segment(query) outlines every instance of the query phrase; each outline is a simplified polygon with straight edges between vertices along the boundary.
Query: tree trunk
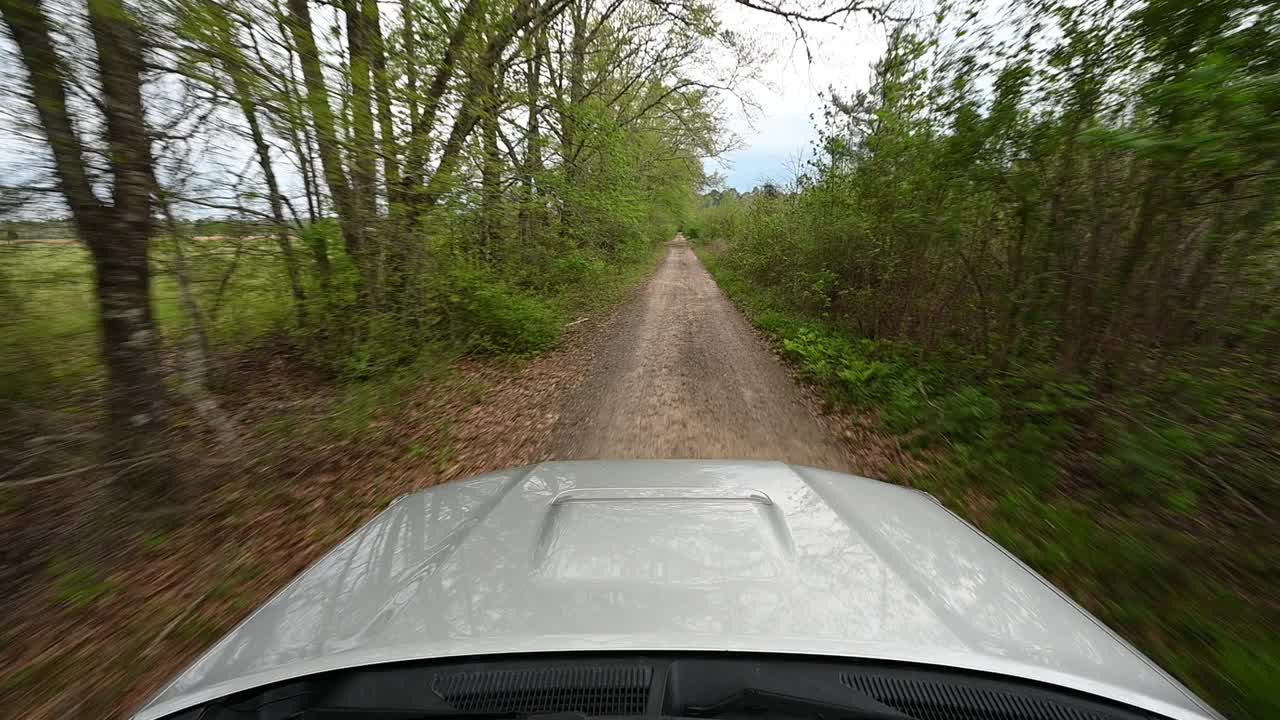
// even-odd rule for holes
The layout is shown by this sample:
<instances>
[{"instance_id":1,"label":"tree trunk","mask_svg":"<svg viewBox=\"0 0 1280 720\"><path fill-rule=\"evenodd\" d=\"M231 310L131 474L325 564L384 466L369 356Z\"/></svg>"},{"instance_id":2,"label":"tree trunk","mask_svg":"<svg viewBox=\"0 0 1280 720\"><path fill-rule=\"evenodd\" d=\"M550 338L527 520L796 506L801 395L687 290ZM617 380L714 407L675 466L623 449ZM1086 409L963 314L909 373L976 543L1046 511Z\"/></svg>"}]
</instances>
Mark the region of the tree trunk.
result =
<instances>
[{"instance_id":1,"label":"tree trunk","mask_svg":"<svg viewBox=\"0 0 1280 720\"><path fill-rule=\"evenodd\" d=\"M498 145L498 127L502 101L503 77L498 73L489 94L481 123L481 137L483 157L481 167L481 251L492 258L495 251L500 230L501 171L502 161Z\"/></svg>"},{"instance_id":2,"label":"tree trunk","mask_svg":"<svg viewBox=\"0 0 1280 720\"><path fill-rule=\"evenodd\" d=\"M160 361L159 341L151 311L150 292L149 244L153 230L153 163L141 92L143 65L142 43L134 22L119 0L99 0L89 5L89 24L96 46L106 111L105 134L111 153L114 178L112 220L91 246L98 264L97 287L103 319L104 348L112 390L109 408L119 454L139 455L154 451L156 439L169 430L170 399ZM140 489L163 491L173 471L167 467L154 473L141 473L125 480Z\"/></svg>"},{"instance_id":3,"label":"tree trunk","mask_svg":"<svg viewBox=\"0 0 1280 720\"><path fill-rule=\"evenodd\" d=\"M392 111L391 79L388 75L386 49L382 33L380 16L377 0L361 0L371 58L372 80L376 102L380 149L382 157L384 184L388 204L398 201L396 195L400 185L399 153ZM409 66L417 64L410 61Z\"/></svg>"},{"instance_id":4,"label":"tree trunk","mask_svg":"<svg viewBox=\"0 0 1280 720\"><path fill-rule=\"evenodd\" d=\"M322 211L322 204L317 185L318 180L315 166L312 137L306 122L303 107L295 92L297 81L294 65L294 50L287 40L290 36L285 19L286 15L283 8L277 7L276 16L279 30L284 40L288 76L283 83L285 103L293 117L286 120L290 142L298 160L298 167L307 201L308 218L311 223L317 222ZM323 280L329 276L327 249L322 247L319 253L313 248L316 264Z\"/></svg>"},{"instance_id":5,"label":"tree trunk","mask_svg":"<svg viewBox=\"0 0 1280 720\"><path fill-rule=\"evenodd\" d=\"M1091 169L1091 210L1093 217L1086 248L1085 263L1079 287L1079 298L1071 315L1065 335L1066 339L1060 367L1066 375L1075 373L1088 362L1094 334L1093 322L1097 292L1101 280L1103 236L1106 228L1107 206L1104 184L1108 174L1108 166L1105 156L1100 156Z\"/></svg>"},{"instance_id":6,"label":"tree trunk","mask_svg":"<svg viewBox=\"0 0 1280 720\"><path fill-rule=\"evenodd\" d=\"M106 400L110 453L117 459L155 456L170 428L171 403L161 366L158 339L151 309L148 252L153 223L152 188L153 166L141 95L142 43L131 18L118 0L99 0L89 5L88 23L95 44L105 116L104 138L108 147L112 180L112 204L106 205L96 197L89 182L80 142L68 115L65 66L54 47L43 3L30 0L0 0L0 14L9 28L29 77L39 120L53 152L59 186L67 200L80 238L90 247L95 267L95 290L100 312L102 353L108 381ZM128 489L159 493L169 489L176 470L167 458L130 471L121 479Z\"/></svg>"},{"instance_id":7,"label":"tree trunk","mask_svg":"<svg viewBox=\"0 0 1280 720\"><path fill-rule=\"evenodd\" d=\"M1226 267L1226 286L1216 309L1218 316L1225 319L1229 316L1231 306L1238 288L1246 261L1251 251L1265 236L1269 225L1274 217L1280 195L1280 183L1270 181L1265 183L1262 189L1262 198L1246 215L1242 220L1242 226L1236 245ZM1212 324L1206 340L1212 345L1221 341L1224 322L1217 322Z\"/></svg>"},{"instance_id":8,"label":"tree trunk","mask_svg":"<svg viewBox=\"0 0 1280 720\"><path fill-rule=\"evenodd\" d=\"M416 22L414 0L401 0L402 48L405 58L416 58L417 49ZM420 116L418 97L418 62L407 62L405 69L405 103L408 107L410 128L419 128Z\"/></svg>"},{"instance_id":9,"label":"tree trunk","mask_svg":"<svg viewBox=\"0 0 1280 720\"><path fill-rule=\"evenodd\" d=\"M1235 195L1235 181L1229 178L1223 185L1217 209L1214 214L1212 223L1207 233L1204 248L1188 276L1183 292L1185 299L1185 318L1181 328L1184 337L1190 336L1201 319L1197 317L1201 308L1201 302L1223 254L1230 234L1227 218Z\"/></svg>"},{"instance_id":10,"label":"tree trunk","mask_svg":"<svg viewBox=\"0 0 1280 720\"><path fill-rule=\"evenodd\" d=\"M519 225L522 245L527 247L534 242L537 230L536 203L536 178L542 169L540 117L542 61L546 51L546 28L539 28L536 32L530 54L526 62L526 70L528 90L528 113L525 156L522 171L522 193L519 214Z\"/></svg>"},{"instance_id":11,"label":"tree trunk","mask_svg":"<svg viewBox=\"0 0 1280 720\"><path fill-rule=\"evenodd\" d=\"M341 147L337 134L334 114L331 107L320 58L313 34L308 0L288 0L289 26L300 60L308 105L316 133L316 138L323 174L338 215L347 253L358 266L364 268L365 241L365 226L359 204L354 197L343 166ZM362 271L361 278L368 274Z\"/></svg>"},{"instance_id":12,"label":"tree trunk","mask_svg":"<svg viewBox=\"0 0 1280 720\"><path fill-rule=\"evenodd\" d=\"M151 309L148 252L149 235L142 235L137 227L125 222L111 222L79 230L92 250L96 270L95 287L101 318L103 356L108 378L107 411L114 456L139 457L153 454L164 433L168 431L171 403L160 361L159 342ZM172 471L160 470L124 478L130 489L162 493Z\"/></svg>"},{"instance_id":13,"label":"tree trunk","mask_svg":"<svg viewBox=\"0 0 1280 720\"><path fill-rule=\"evenodd\" d=\"M411 205L409 218L414 219L421 213L421 205L430 205L426 200L427 166L431 151L431 140L439 110L448 87L457 71L459 56L463 51L473 24L484 8L482 0L467 0L451 32L439 66L428 87L415 122L411 126L403 177L405 200Z\"/></svg>"},{"instance_id":14,"label":"tree trunk","mask_svg":"<svg viewBox=\"0 0 1280 720\"><path fill-rule=\"evenodd\" d=\"M1000 312L1001 332L1001 342L997 348L994 363L997 368L1004 369L1010 357L1015 354L1020 329L1018 323L1021 307L1025 302L1023 283L1024 282L1025 248L1030 222L1030 208L1025 200L1020 200L1018 211L1018 230L1016 236L1011 238L1006 248L1006 264L1008 276Z\"/></svg>"},{"instance_id":15,"label":"tree trunk","mask_svg":"<svg viewBox=\"0 0 1280 720\"><path fill-rule=\"evenodd\" d=\"M561 153L565 183L569 191L565 196L561 209L561 233L567 233L577 229L577 204L572 192L577 188L579 146L580 142L578 125L581 100L584 92L587 36L585 3L580 0L574 0L571 9L571 34L567 85L568 98L560 98Z\"/></svg>"},{"instance_id":16,"label":"tree trunk","mask_svg":"<svg viewBox=\"0 0 1280 720\"><path fill-rule=\"evenodd\" d=\"M485 101L492 90L498 65L503 52L518 32L529 26L534 19L551 17L563 7L565 0L547 0L543 4L517 3L509 15L495 31L477 59L462 91L457 115L445 144L442 148L436 169L421 196L418 210L430 210L443 195L457 166L464 143L483 115Z\"/></svg>"},{"instance_id":17,"label":"tree trunk","mask_svg":"<svg viewBox=\"0 0 1280 720\"><path fill-rule=\"evenodd\" d=\"M240 454L239 434L234 422L220 407L209 392L211 367L216 369L208 336L206 318L196 299L184 249L184 240L168 202L162 198L160 202L163 216L174 246L174 274L177 280L181 305L191 325L185 362L179 362L179 375L183 378L182 391L197 414L212 428L224 450L237 458ZM215 371L215 377L222 374Z\"/></svg>"},{"instance_id":18,"label":"tree trunk","mask_svg":"<svg viewBox=\"0 0 1280 720\"><path fill-rule=\"evenodd\" d=\"M244 74L246 69L228 60L224 69L231 78L236 101L246 120L258 162L267 186L269 204L276 229L277 244L283 257L294 301L296 321L300 327L306 327L305 291L303 287L300 269L293 248L284 211L282 197L272 163L268 144L262 131L249 85Z\"/></svg>"},{"instance_id":19,"label":"tree trunk","mask_svg":"<svg viewBox=\"0 0 1280 720\"><path fill-rule=\"evenodd\" d=\"M371 75L372 67L369 22L363 11L363 0L344 0L342 5L345 17L349 56L351 119L349 155L351 159L350 185L355 207L366 222L374 216L376 211L376 199L375 138L372 106Z\"/></svg>"}]
</instances>

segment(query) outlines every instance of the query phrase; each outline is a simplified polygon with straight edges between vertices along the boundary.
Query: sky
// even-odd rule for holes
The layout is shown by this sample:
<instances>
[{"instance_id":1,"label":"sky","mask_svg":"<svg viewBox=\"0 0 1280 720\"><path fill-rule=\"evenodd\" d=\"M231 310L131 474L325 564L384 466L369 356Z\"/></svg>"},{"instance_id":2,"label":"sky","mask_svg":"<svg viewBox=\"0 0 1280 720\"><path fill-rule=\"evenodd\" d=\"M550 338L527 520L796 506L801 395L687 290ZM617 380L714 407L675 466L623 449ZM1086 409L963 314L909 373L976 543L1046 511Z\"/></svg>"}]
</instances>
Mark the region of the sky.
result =
<instances>
[{"instance_id":1,"label":"sky","mask_svg":"<svg viewBox=\"0 0 1280 720\"><path fill-rule=\"evenodd\" d=\"M720 158L705 161L705 169L725 176L725 185L744 192L766 181L787 184L810 153L816 136L816 123L821 121L823 103L819 95L832 87L843 93L869 86L871 68L885 48L885 30L864 18L852 19L843 28L809 25L806 29L810 58L782 19L724 1L720 14L723 25L757 41L758 48L773 55L760 71L759 80L743 89L757 107L751 110L729 96L725 101L727 126L740 145Z\"/></svg>"}]
</instances>

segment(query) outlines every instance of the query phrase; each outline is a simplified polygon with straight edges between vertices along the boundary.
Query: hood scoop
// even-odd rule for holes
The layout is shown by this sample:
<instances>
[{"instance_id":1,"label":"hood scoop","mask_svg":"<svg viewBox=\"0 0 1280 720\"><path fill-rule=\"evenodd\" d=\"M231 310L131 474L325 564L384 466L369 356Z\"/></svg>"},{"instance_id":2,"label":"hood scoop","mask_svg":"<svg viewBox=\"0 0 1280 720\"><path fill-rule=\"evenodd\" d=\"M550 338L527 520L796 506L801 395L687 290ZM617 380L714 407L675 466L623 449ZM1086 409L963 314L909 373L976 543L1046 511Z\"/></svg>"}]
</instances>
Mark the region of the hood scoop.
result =
<instances>
[{"instance_id":1,"label":"hood scoop","mask_svg":"<svg viewBox=\"0 0 1280 720\"><path fill-rule=\"evenodd\" d=\"M549 502L535 551L534 576L551 581L663 582L678 585L703 585L735 580L760 580L785 576L794 558L794 543L783 514L765 492L748 488L719 487L649 488L586 488L561 492Z\"/></svg>"}]
</instances>

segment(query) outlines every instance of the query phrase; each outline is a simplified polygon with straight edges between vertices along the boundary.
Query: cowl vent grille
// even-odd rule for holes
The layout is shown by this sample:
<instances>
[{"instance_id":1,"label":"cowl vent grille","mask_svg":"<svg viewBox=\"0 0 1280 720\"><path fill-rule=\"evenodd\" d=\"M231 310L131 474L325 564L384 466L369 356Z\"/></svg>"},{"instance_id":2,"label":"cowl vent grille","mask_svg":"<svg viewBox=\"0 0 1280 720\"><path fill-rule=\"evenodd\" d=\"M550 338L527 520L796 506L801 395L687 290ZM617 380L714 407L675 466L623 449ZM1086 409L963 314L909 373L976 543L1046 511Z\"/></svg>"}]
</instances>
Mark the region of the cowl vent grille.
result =
<instances>
[{"instance_id":1,"label":"cowl vent grille","mask_svg":"<svg viewBox=\"0 0 1280 720\"><path fill-rule=\"evenodd\" d=\"M590 715L639 715L645 712L653 672L649 666L612 666L577 666L460 672L437 677L434 689L439 696L462 711L533 713L580 712Z\"/></svg>"},{"instance_id":2,"label":"cowl vent grille","mask_svg":"<svg viewBox=\"0 0 1280 720\"><path fill-rule=\"evenodd\" d=\"M983 688L885 676L841 673L841 682L846 686L861 692L918 720L1113 720L1115 716L1064 705L1044 698L1030 697Z\"/></svg>"}]
</instances>

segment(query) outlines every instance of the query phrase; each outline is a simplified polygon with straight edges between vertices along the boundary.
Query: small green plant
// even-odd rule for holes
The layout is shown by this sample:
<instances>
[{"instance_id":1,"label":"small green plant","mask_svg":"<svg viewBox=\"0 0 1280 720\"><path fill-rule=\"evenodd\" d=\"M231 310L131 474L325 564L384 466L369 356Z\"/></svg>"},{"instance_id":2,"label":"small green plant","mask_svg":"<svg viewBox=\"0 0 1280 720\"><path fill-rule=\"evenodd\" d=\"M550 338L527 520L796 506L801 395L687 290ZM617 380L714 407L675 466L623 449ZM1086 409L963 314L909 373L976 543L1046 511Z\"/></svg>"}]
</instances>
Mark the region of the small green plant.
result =
<instances>
[{"instance_id":1,"label":"small green plant","mask_svg":"<svg viewBox=\"0 0 1280 720\"><path fill-rule=\"evenodd\" d=\"M0 487L0 513L5 513L16 512L22 508L23 502L21 495L16 489L10 488Z\"/></svg>"},{"instance_id":2,"label":"small green plant","mask_svg":"<svg viewBox=\"0 0 1280 720\"><path fill-rule=\"evenodd\" d=\"M196 612L181 621L174 630L175 636L182 639L206 644L212 643L225 633L225 629L220 622L201 616Z\"/></svg>"},{"instance_id":3,"label":"small green plant","mask_svg":"<svg viewBox=\"0 0 1280 720\"><path fill-rule=\"evenodd\" d=\"M51 569L54 577L53 588L56 599L61 603L77 609L87 608L113 593L117 588L115 583L104 577L94 568L59 562Z\"/></svg>"},{"instance_id":4,"label":"small green plant","mask_svg":"<svg viewBox=\"0 0 1280 720\"><path fill-rule=\"evenodd\" d=\"M328 430L342 437L366 437L379 435L386 427L379 421L392 416L411 399L419 386L431 379L438 377L444 372L444 356L424 354L420 356L415 364L399 368L392 372L343 384L337 399L326 418L325 424Z\"/></svg>"},{"instance_id":5,"label":"small green plant","mask_svg":"<svg viewBox=\"0 0 1280 720\"><path fill-rule=\"evenodd\" d=\"M139 540L140 544L145 551L150 552L159 552L169 545L171 541L171 537L166 533L159 531L150 531L143 534Z\"/></svg>"},{"instance_id":6,"label":"small green plant","mask_svg":"<svg viewBox=\"0 0 1280 720\"><path fill-rule=\"evenodd\" d=\"M456 451L452 443L447 441L438 448L435 457L435 464L437 471L443 472L448 466L455 455Z\"/></svg>"},{"instance_id":7,"label":"small green plant","mask_svg":"<svg viewBox=\"0 0 1280 720\"><path fill-rule=\"evenodd\" d=\"M0 677L0 691L11 693L33 690L42 686L56 686L67 682L69 673L73 673L76 665L70 652L62 652L43 657L18 668L13 668Z\"/></svg>"},{"instance_id":8,"label":"small green plant","mask_svg":"<svg viewBox=\"0 0 1280 720\"><path fill-rule=\"evenodd\" d=\"M575 252L556 259L550 272L545 281L547 290L554 290L586 282L590 282L606 273L608 268L604 260L598 257L592 257L580 252Z\"/></svg>"}]
</instances>

